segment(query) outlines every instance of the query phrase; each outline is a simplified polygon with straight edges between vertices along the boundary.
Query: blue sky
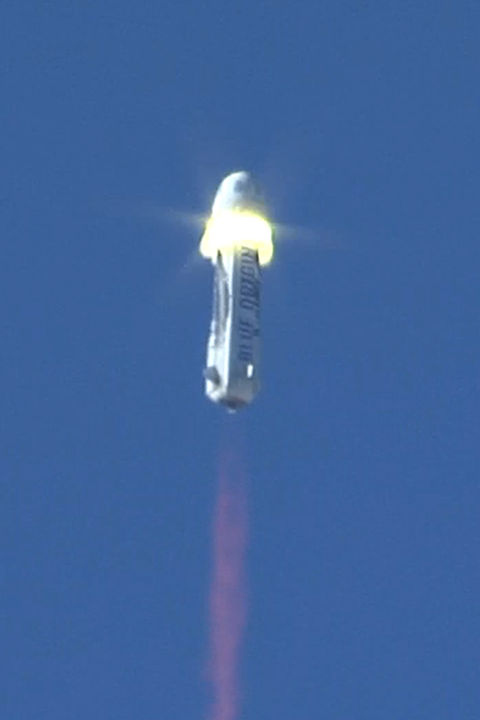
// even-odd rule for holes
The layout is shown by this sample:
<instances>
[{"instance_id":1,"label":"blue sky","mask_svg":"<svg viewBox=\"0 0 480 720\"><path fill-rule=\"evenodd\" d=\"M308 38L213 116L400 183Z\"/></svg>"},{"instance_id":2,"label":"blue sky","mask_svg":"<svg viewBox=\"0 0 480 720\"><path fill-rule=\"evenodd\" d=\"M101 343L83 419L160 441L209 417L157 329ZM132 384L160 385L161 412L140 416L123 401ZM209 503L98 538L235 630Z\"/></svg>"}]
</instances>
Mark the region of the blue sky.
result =
<instances>
[{"instance_id":1,"label":"blue sky","mask_svg":"<svg viewBox=\"0 0 480 720\"><path fill-rule=\"evenodd\" d=\"M220 447L226 431L243 439L248 470L251 537L248 558L250 607L242 667L243 719L474 720L479 716L479 413L480 369L478 330L479 294L479 6L473 2L242 2L23 2L4 1L0 13L0 50L2 83L0 201L2 252L0 291L2 406L0 429L1 716L13 720L83 718L194 720L207 717L208 697L204 680L212 520ZM192 260L200 229L170 212L205 213L222 176L241 167L252 171L262 183L276 219L291 226L263 280L263 389L254 405L233 420L203 398L202 372L211 305L212 267Z\"/></svg>"}]
</instances>

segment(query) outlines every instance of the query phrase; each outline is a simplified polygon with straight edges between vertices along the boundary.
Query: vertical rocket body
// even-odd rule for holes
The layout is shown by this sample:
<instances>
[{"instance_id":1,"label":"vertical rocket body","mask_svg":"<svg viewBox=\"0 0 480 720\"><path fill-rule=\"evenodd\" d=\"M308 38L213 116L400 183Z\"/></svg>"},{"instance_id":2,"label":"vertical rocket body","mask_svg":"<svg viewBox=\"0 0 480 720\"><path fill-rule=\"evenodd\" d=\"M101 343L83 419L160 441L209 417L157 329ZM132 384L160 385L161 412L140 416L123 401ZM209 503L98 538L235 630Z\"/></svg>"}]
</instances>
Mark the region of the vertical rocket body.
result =
<instances>
[{"instance_id":1,"label":"vertical rocket body","mask_svg":"<svg viewBox=\"0 0 480 720\"><path fill-rule=\"evenodd\" d=\"M261 256L266 254L264 244L271 241L271 228L260 213L262 205L253 182L247 173L235 173L226 177L218 190L212 209L212 215L202 239L201 252L210 259L215 266L213 312L207 347L207 361L204 373L206 394L212 401L223 404L230 410L234 411L252 402L260 388L260 332Z\"/></svg>"},{"instance_id":2,"label":"vertical rocket body","mask_svg":"<svg viewBox=\"0 0 480 720\"><path fill-rule=\"evenodd\" d=\"M213 314L207 348L207 364L205 372L206 384L205 390L208 397L214 401L225 404L230 410L235 410L252 401L259 390L260 332L260 270L257 253L248 247L242 247L237 252L224 254L218 252L215 268Z\"/></svg>"}]
</instances>

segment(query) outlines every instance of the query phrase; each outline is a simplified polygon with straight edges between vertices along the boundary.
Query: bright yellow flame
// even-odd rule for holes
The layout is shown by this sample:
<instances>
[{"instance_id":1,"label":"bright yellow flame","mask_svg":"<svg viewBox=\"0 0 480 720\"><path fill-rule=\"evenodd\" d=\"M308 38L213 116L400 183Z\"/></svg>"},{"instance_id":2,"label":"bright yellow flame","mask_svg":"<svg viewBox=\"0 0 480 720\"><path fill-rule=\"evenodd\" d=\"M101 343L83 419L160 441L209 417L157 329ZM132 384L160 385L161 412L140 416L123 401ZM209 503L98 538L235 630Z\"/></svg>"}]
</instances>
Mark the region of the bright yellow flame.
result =
<instances>
[{"instance_id":1,"label":"bright yellow flame","mask_svg":"<svg viewBox=\"0 0 480 720\"><path fill-rule=\"evenodd\" d=\"M215 213L208 221L200 245L200 253L206 258L215 260L218 250L223 253L234 251L242 247L247 247L258 252L259 262L262 266L268 264L273 256L273 236L272 227L266 219L260 216L249 212L235 211L223 211Z\"/></svg>"}]
</instances>

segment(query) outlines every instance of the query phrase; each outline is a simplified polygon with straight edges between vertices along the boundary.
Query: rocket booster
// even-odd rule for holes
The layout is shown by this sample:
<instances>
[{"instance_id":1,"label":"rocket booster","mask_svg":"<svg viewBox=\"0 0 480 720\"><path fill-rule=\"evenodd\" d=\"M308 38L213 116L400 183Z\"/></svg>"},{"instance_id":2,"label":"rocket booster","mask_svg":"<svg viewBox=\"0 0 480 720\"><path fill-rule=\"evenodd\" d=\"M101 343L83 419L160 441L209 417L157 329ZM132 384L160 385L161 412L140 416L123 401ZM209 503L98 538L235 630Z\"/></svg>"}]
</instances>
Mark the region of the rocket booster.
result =
<instances>
[{"instance_id":1,"label":"rocket booster","mask_svg":"<svg viewBox=\"0 0 480 720\"><path fill-rule=\"evenodd\" d=\"M269 263L273 254L272 228L265 216L265 209L259 192L250 175L245 172L237 172L229 175L223 180L215 196L210 217L201 240L200 251L203 256L210 259L214 266L214 288L213 311L207 347L207 360L204 372L206 394L212 401L223 404L231 411L235 411L251 402L259 391L261 266Z\"/></svg>"}]
</instances>

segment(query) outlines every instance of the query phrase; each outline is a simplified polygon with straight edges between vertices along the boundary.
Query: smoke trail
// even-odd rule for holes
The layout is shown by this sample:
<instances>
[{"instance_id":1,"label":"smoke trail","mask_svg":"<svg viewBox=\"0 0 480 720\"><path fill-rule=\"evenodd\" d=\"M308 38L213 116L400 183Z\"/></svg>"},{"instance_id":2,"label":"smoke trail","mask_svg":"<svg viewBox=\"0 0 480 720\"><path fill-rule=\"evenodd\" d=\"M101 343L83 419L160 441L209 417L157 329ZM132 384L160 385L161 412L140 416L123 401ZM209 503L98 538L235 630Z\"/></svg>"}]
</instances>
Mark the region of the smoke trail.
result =
<instances>
[{"instance_id":1,"label":"smoke trail","mask_svg":"<svg viewBox=\"0 0 480 720\"><path fill-rule=\"evenodd\" d=\"M233 453L229 453L222 458L220 466L218 494L214 523L213 553L214 567L210 598L210 648L209 673L213 691L213 702L209 718L213 720L234 720L238 717L239 701L239 657L246 620L246 586L245 557L248 532L246 487L245 478Z\"/></svg>"}]
</instances>

